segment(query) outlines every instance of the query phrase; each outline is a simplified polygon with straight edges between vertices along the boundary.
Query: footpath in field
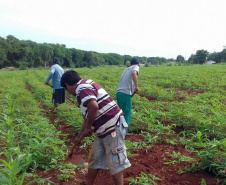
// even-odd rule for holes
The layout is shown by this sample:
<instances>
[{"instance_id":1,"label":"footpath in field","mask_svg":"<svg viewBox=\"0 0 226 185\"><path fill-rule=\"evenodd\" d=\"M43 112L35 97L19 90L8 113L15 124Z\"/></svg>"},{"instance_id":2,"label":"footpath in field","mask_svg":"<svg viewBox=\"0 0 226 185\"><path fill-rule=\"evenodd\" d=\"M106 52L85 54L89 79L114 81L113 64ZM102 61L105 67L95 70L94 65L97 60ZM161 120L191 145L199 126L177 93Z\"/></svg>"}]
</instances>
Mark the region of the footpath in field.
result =
<instances>
[{"instance_id":1,"label":"footpath in field","mask_svg":"<svg viewBox=\"0 0 226 185\"><path fill-rule=\"evenodd\" d=\"M191 167L192 163L188 161L189 162L181 162L173 161L171 157L173 153L179 153L183 156L191 157L195 155L188 152L183 145L173 145L166 142L165 143L165 139L174 139L169 136L160 135L162 141L158 143L153 144L153 146L149 148L142 147L142 148L129 150L131 154L129 157L132 166L124 171L124 184L127 185L129 184L129 178L137 179L137 176L144 179L148 177L144 175L141 177L141 173L146 174L152 174L152 180L150 181L152 184L167 185L199 185L204 178L207 185L217 185L217 177L209 173L205 172L194 173L190 172L185 172L185 168ZM88 148L83 149L79 149L75 151L74 155L70 158L66 158L65 162L67 163L78 164L82 158L86 161L85 166L78 170L71 172L72 176L64 181L59 181L58 175L61 174L60 170L52 169L46 172L42 170L38 169L35 173L41 177L41 178L45 178L50 180L57 184L62 185L85 184L85 180L87 179L87 170L88 150L90 146L86 147ZM54 124L57 117L57 111L53 108L49 108L40 103L40 107L45 113L46 117L49 117L50 123L55 125L57 129L67 136L68 141L66 144L69 148L72 146L74 135L72 126L69 126L62 122ZM101 170L95 182L95 185L101 185L105 184L112 185L114 184L112 179L108 171ZM133 143L138 143L144 141L144 139L141 135L137 134L131 134L126 137L126 141L127 140ZM27 87L28 91L29 89L28 85Z\"/></svg>"}]
</instances>

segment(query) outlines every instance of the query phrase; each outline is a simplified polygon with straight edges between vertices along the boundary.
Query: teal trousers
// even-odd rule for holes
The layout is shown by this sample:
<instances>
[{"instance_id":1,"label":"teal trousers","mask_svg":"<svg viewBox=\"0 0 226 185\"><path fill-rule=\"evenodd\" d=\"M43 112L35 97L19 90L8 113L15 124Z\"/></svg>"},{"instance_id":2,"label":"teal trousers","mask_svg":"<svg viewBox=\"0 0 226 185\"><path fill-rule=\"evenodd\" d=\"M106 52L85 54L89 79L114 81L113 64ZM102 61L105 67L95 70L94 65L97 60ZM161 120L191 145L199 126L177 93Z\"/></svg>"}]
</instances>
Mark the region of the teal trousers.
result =
<instances>
[{"instance_id":1,"label":"teal trousers","mask_svg":"<svg viewBox=\"0 0 226 185\"><path fill-rule=\"evenodd\" d=\"M125 115L125 119L129 127L131 119L132 101L132 96L130 95L125 94L120 92L119 92L116 94L117 98L117 103L122 110Z\"/></svg>"}]
</instances>

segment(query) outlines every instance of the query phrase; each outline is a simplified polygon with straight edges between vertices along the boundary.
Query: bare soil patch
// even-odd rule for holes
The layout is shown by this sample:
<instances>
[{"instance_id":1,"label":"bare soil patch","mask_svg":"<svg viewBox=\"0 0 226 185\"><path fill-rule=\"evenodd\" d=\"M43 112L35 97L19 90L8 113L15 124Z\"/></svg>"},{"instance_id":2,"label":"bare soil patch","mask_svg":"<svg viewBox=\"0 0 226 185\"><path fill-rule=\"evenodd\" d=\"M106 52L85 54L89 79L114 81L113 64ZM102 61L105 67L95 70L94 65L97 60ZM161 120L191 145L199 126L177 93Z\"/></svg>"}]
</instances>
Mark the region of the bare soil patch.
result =
<instances>
[{"instance_id":1,"label":"bare soil patch","mask_svg":"<svg viewBox=\"0 0 226 185\"><path fill-rule=\"evenodd\" d=\"M154 145L151 149L144 149L146 148L139 149L135 149L130 153L137 155L129 158L132 166L124 171L124 184L127 185L129 184L128 180L130 177L135 178L139 176L142 171L146 174L152 174L161 179L160 181L156 181L157 184L162 185L200 185L201 180L204 179L208 185L217 185L217 177L207 172L201 172L197 173L185 172L181 174L177 174L179 169L184 170L185 167L190 167L192 163L188 162L179 163L168 165L163 163L171 160L171 155L173 151L178 153L179 152L183 155L188 156L192 156L194 155L185 150L184 146L180 145L174 146L164 143ZM87 178L87 168L79 171L75 171L74 177L68 180L68 182L62 182L58 180L57 175L60 174L59 170L53 169L45 173L44 171L40 170L36 171L38 175L43 178L47 178L59 185L64 185L81 184L85 185L85 181ZM105 184L110 185L114 184L110 174L107 170L100 170L95 182L95 185L103 185ZM69 162L73 164L76 164L80 162L81 158L85 159L87 161L87 150L78 150L75 155L71 158L66 160L65 162ZM126 139L137 142L142 140L141 136L134 134L127 137Z\"/></svg>"}]
</instances>

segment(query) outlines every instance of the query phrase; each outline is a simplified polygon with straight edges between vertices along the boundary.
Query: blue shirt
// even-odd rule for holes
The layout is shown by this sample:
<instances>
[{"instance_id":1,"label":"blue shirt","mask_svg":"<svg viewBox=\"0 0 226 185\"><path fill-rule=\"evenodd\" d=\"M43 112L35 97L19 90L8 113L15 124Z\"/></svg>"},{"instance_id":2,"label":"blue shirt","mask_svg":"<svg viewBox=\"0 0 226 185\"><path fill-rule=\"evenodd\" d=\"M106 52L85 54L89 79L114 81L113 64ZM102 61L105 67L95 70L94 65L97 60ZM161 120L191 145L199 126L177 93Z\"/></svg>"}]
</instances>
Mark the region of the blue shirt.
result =
<instances>
[{"instance_id":1,"label":"blue shirt","mask_svg":"<svg viewBox=\"0 0 226 185\"><path fill-rule=\"evenodd\" d=\"M51 81L49 80L52 79L52 84L54 89L59 89L63 88L60 84L61 78L64 72L63 68L57 64L55 64L51 66L50 72L48 77L47 78L46 82L47 82Z\"/></svg>"}]
</instances>

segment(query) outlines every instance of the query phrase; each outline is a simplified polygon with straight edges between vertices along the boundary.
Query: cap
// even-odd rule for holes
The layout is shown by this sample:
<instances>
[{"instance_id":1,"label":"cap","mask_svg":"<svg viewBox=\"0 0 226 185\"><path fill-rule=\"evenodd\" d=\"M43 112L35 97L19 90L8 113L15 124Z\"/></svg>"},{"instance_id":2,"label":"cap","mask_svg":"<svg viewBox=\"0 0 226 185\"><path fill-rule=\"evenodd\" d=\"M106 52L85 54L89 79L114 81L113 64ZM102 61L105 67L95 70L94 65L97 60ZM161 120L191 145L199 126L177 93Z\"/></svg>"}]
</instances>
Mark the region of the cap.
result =
<instances>
[{"instance_id":1,"label":"cap","mask_svg":"<svg viewBox=\"0 0 226 185\"><path fill-rule=\"evenodd\" d=\"M139 64L139 60L136 58L132 58L130 61L131 66L132 65L137 64Z\"/></svg>"},{"instance_id":2,"label":"cap","mask_svg":"<svg viewBox=\"0 0 226 185\"><path fill-rule=\"evenodd\" d=\"M53 63L59 63L60 61L61 60L57 57L54 57L52 60Z\"/></svg>"}]
</instances>

